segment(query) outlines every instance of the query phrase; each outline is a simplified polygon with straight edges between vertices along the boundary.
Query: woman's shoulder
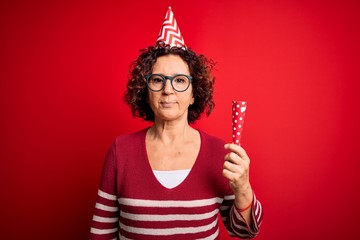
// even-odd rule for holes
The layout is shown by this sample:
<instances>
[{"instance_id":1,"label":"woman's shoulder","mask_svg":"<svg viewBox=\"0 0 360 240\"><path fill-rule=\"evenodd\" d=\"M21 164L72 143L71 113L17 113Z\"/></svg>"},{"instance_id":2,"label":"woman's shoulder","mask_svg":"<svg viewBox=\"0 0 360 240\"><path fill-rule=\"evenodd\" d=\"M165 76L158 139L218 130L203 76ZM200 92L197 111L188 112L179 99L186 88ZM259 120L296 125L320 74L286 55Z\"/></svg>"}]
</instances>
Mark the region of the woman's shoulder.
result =
<instances>
[{"instance_id":1,"label":"woman's shoulder","mask_svg":"<svg viewBox=\"0 0 360 240\"><path fill-rule=\"evenodd\" d=\"M227 152L228 151L224 148L225 142L224 140L216 136L210 134L200 130L199 131L201 138L201 148L199 156L207 160L202 162L204 163L208 166L209 162L211 162L211 166L215 169L219 169L223 165L224 157Z\"/></svg>"},{"instance_id":2,"label":"woman's shoulder","mask_svg":"<svg viewBox=\"0 0 360 240\"><path fill-rule=\"evenodd\" d=\"M125 133L117 136L115 139L115 145L134 144L138 142L136 141L142 141L145 139L146 133L148 128L145 128L138 131L129 133Z\"/></svg>"},{"instance_id":3,"label":"woman's shoulder","mask_svg":"<svg viewBox=\"0 0 360 240\"><path fill-rule=\"evenodd\" d=\"M226 142L222 139L216 136L210 134L204 131L197 129L199 131L201 138L202 141L208 145L212 145L221 146L223 147Z\"/></svg>"}]
</instances>

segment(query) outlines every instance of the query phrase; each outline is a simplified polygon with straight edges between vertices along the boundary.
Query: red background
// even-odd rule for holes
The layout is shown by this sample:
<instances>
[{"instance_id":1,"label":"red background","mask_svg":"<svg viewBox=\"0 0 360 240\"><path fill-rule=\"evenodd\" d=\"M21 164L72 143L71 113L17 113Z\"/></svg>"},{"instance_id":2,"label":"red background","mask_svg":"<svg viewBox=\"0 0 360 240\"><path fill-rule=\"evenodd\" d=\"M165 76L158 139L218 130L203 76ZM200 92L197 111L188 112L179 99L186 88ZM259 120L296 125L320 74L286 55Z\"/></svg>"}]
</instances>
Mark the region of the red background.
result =
<instances>
[{"instance_id":1,"label":"red background","mask_svg":"<svg viewBox=\"0 0 360 240\"><path fill-rule=\"evenodd\" d=\"M209 118L203 117L195 126L227 141L231 141L231 100L248 100L248 108L242 142L251 158L251 182L265 210L265 218L258 239L355 239L358 234L359 198L359 116L360 4L356 1L343 0L329 1L159 1L2 1L0 7L0 90L1 124L0 239L87 239L104 155L109 145L117 135L134 131L147 126L142 120L132 118L128 108L122 101L130 62L137 57L139 49L154 44L168 6L171 5L187 45L217 62L215 94L216 108Z\"/></svg>"}]
</instances>

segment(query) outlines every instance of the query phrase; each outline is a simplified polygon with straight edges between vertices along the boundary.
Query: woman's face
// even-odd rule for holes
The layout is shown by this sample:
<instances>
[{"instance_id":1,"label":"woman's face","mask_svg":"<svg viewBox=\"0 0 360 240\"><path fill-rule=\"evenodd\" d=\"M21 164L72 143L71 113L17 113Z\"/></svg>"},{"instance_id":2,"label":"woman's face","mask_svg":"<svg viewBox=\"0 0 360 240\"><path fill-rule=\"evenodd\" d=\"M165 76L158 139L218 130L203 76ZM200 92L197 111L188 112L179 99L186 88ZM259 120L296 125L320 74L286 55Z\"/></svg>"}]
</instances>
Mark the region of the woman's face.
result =
<instances>
[{"instance_id":1,"label":"woman's face","mask_svg":"<svg viewBox=\"0 0 360 240\"><path fill-rule=\"evenodd\" d=\"M148 94L148 100L151 107L154 113L155 121L162 120L164 121L181 120L187 121L188 109L189 105L194 103L194 100L192 92L192 83L186 91L182 92L178 92L174 90L169 80L167 80L165 86L162 90L158 92L154 92L149 89ZM166 76L173 76L177 74L183 74L190 75L189 68L186 62L182 60L180 56L176 55L166 55L164 56L158 57L153 67L153 74L160 74Z\"/></svg>"}]
</instances>

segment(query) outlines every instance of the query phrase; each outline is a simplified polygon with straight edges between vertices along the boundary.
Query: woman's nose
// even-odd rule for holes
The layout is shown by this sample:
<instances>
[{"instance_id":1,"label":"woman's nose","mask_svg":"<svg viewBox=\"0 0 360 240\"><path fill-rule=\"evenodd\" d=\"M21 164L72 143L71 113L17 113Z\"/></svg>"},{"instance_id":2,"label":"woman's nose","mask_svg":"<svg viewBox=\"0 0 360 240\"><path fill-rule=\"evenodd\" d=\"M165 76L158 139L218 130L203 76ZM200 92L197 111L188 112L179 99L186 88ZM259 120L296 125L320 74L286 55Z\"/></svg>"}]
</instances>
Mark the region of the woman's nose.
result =
<instances>
[{"instance_id":1,"label":"woman's nose","mask_svg":"<svg viewBox=\"0 0 360 240\"><path fill-rule=\"evenodd\" d=\"M166 79L165 84L163 91L164 93L169 94L173 92L174 91L171 83L170 79Z\"/></svg>"}]
</instances>

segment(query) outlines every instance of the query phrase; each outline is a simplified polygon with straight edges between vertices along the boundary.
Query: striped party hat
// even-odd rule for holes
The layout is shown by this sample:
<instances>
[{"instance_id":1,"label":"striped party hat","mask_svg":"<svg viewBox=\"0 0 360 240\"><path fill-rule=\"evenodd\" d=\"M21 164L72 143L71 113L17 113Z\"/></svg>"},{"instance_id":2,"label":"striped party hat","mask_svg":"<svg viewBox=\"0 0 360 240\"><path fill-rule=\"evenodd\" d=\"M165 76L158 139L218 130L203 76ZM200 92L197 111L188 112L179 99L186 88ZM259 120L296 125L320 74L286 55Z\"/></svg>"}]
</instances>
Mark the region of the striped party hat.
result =
<instances>
[{"instance_id":1,"label":"striped party hat","mask_svg":"<svg viewBox=\"0 0 360 240\"><path fill-rule=\"evenodd\" d=\"M180 31L173 13L171 9L171 7L169 7L167 12L159 34L159 36L156 43L156 46L169 45L172 47L176 46L177 47L187 48L186 47L186 46L183 38Z\"/></svg>"}]
</instances>

